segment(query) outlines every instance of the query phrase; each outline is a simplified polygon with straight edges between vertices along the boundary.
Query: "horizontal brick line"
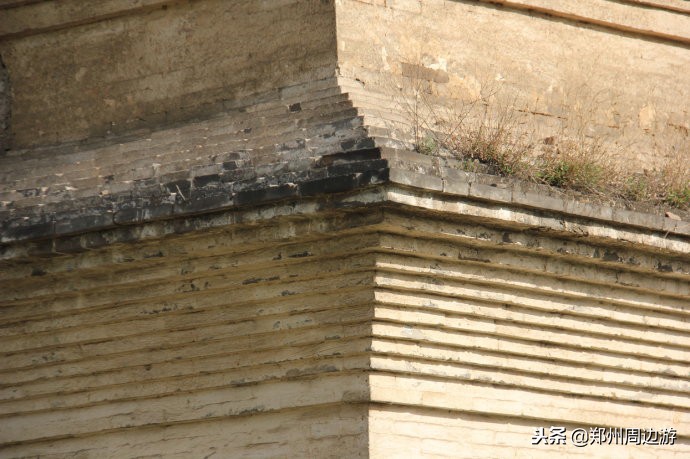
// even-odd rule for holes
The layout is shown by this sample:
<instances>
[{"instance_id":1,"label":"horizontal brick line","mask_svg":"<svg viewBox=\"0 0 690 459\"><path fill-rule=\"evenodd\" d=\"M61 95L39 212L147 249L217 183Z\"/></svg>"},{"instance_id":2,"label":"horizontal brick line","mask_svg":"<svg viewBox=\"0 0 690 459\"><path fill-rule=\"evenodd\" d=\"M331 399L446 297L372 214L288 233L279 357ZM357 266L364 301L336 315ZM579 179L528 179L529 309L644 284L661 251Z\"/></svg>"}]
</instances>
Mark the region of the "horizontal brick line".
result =
<instances>
[{"instance_id":1,"label":"horizontal brick line","mask_svg":"<svg viewBox=\"0 0 690 459\"><path fill-rule=\"evenodd\" d=\"M4 381L0 389L6 390L19 386L70 381L75 378L86 378L114 373L118 373L123 369L128 370L145 367L149 365L166 365L193 360L274 350L285 349L284 341L288 341L293 346L310 346L332 341L334 345L344 340L368 338L372 333L368 321L362 319L348 322L301 328L295 337L294 329L241 335L199 342L184 343L165 347L148 347L145 354L138 352L125 352L109 354L106 361L99 356L81 359L92 365L88 368L81 366L77 368L72 367L70 361L58 362L36 368L31 367L5 372ZM226 348L233 346L242 346L229 353ZM183 355L168 355L176 352Z\"/></svg>"},{"instance_id":2,"label":"horizontal brick line","mask_svg":"<svg viewBox=\"0 0 690 459\"><path fill-rule=\"evenodd\" d=\"M171 344L172 337L176 335L193 335L184 341L189 344L210 341L208 336L202 342L198 336L205 329L216 329L221 326L229 328L236 327L240 329L239 334L244 336L269 334L276 331L275 324L272 331L268 322L289 319L293 321L300 317L304 318L306 324L298 326L291 325L289 329L297 330L317 328L321 326L355 323L367 319L372 313L368 310L372 308L370 301L360 304L334 307L313 311L305 311L295 314L289 311L257 317L246 316L232 320L214 321L211 316L205 324L185 325L180 324L175 328L170 327L140 331L135 333L76 341L23 349L2 353L5 362L0 370L0 374L12 372L23 369L74 362L107 356L136 353L154 347L176 348L180 346ZM115 352L101 351L95 354L80 357L65 358L59 361L42 359L46 353L53 355L62 351L74 353L78 350L82 350L83 346L111 347L115 343L138 339L143 342L133 346L130 342L125 346L125 350ZM153 335L163 335L167 338L160 343L146 344L145 339ZM263 323L264 330L258 332L254 331L242 330L251 324L255 326L257 322ZM18 362L32 359L40 361L22 365ZM353 317L353 312L357 309L364 318ZM325 315L317 323L314 319L314 315ZM18 360L11 368L8 360ZM238 329L232 331L238 334ZM342 312L342 316L335 313Z\"/></svg>"},{"instance_id":3,"label":"horizontal brick line","mask_svg":"<svg viewBox=\"0 0 690 459\"><path fill-rule=\"evenodd\" d=\"M413 343L431 343L435 345L450 345L447 340L451 337L475 339L486 343L475 344L470 348L485 349L490 352L527 357L531 356L530 352L540 352L540 357L556 361L563 361L577 364L582 362L582 358L590 358L588 365L594 358L605 357L613 362L608 364L602 363L602 358L597 361L596 366L604 368L610 368L621 371L631 369L637 372L653 374L659 374L665 377L677 378L684 381L690 373L690 369L685 361L678 361L670 359L662 359L641 355L632 356L628 353L606 349L599 349L580 347L562 343L546 342L542 340L529 340L513 334L495 334L471 330L455 330L438 327L416 325L414 329L424 332L427 336L419 337L404 336L404 322L375 319L373 322L374 338L381 337ZM504 349L508 343L525 349L521 351ZM636 363L642 364L635 367L626 363L633 356ZM401 328L394 331L388 330L383 334L382 328L386 327ZM559 353L557 357L552 356L554 352ZM640 369L644 366L649 369ZM659 369L652 370L655 366ZM542 348L547 351L541 352ZM438 335L430 337L428 335Z\"/></svg>"},{"instance_id":4,"label":"horizontal brick line","mask_svg":"<svg viewBox=\"0 0 690 459\"><path fill-rule=\"evenodd\" d=\"M116 402L135 401L139 400L144 404L148 400L171 395L188 394L210 390L236 387L240 387L305 379L312 379L335 373L342 375L365 373L368 367L367 361L362 363L358 369L356 362L351 368L331 370L327 369L313 369L294 376L286 374L280 375L268 373L265 377L247 381L235 383L231 381L220 384L203 385L203 381L206 377L217 376L225 376L230 378L234 375L239 378L245 372L264 368L279 367L283 370L290 371L284 368L287 364L294 364L294 369L302 370L301 364L311 363L302 359L290 361L284 361L277 363L256 364L230 369L171 377L143 380L105 386L88 387L78 391L62 392L24 398L0 400L0 418L10 418L21 415L48 412L74 410L95 406L101 406ZM149 393L145 395L137 395L114 397L110 394L103 394L102 400L90 401L98 392L108 389L134 387L144 384L161 384L167 381L178 381L185 380L194 380L197 386L193 389L181 390L177 387L171 387L167 389ZM56 396L61 398L71 395L84 394L90 402L63 406L52 404L43 408L19 410L21 411L4 412L4 405L25 401L34 401L42 399L53 400ZM355 359L367 355L366 353L353 353L346 356L330 356L317 359L308 359L317 364L324 364L336 360L342 364L344 359L349 358Z\"/></svg>"}]
</instances>

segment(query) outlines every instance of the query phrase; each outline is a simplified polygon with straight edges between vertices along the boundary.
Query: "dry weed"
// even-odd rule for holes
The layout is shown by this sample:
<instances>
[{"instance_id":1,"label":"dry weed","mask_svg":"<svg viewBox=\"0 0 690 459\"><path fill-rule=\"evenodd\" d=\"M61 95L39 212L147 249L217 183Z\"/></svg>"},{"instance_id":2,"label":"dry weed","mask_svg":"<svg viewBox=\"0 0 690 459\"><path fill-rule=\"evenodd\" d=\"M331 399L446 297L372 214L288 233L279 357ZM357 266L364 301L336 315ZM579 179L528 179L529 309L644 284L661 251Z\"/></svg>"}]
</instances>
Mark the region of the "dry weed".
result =
<instances>
[{"instance_id":1,"label":"dry weed","mask_svg":"<svg viewBox=\"0 0 690 459\"><path fill-rule=\"evenodd\" d=\"M683 148L675 150L665 162L663 162L654 179L652 187L655 189L658 199L669 205L681 208L690 208L690 141L686 140Z\"/></svg>"},{"instance_id":2,"label":"dry weed","mask_svg":"<svg viewBox=\"0 0 690 459\"><path fill-rule=\"evenodd\" d=\"M601 195L610 193L610 186L619 179L621 173L601 145L597 142L584 139L576 139L568 138L551 146L539 157L534 178L539 182L560 188Z\"/></svg>"},{"instance_id":3,"label":"dry weed","mask_svg":"<svg viewBox=\"0 0 690 459\"><path fill-rule=\"evenodd\" d=\"M493 81L483 83L479 95L472 98L456 98L452 107L434 98L434 82L413 75L409 79L409 86L400 108L410 119L416 149L419 153L454 157L462 169L471 171L486 170L497 175L510 176L602 197L686 208L690 206L690 141L687 135L657 170L643 174L633 173L615 160L619 152L596 129L596 121L605 107L615 107L615 101L608 100L605 92L592 90L587 84L581 84L563 95L564 99L575 101L567 105L563 102L561 106L564 114L556 131L545 137L536 127L526 122L526 110L517 110L518 102L505 97L500 86ZM537 146L534 138L544 139Z\"/></svg>"},{"instance_id":4,"label":"dry weed","mask_svg":"<svg viewBox=\"0 0 690 459\"><path fill-rule=\"evenodd\" d=\"M487 165L494 174L527 177L530 167L529 155L531 150L520 122L525 115L514 109L514 101L503 99L500 89L497 85L489 84L482 85L482 91L475 97L456 98L453 106L445 105L436 100L429 82L413 82L412 98L401 106L412 120L416 151L424 154L447 155L459 160L464 168L473 169L476 164Z\"/></svg>"}]
</instances>

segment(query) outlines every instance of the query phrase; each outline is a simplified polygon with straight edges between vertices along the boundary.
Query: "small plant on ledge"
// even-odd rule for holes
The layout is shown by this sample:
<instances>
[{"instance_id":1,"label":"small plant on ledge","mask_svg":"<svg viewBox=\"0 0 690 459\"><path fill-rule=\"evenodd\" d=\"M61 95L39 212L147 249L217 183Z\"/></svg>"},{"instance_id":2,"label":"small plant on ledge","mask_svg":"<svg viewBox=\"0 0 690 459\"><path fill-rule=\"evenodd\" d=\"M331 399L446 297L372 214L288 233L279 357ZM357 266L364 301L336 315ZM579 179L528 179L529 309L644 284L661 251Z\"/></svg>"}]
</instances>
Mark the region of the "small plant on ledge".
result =
<instances>
[{"instance_id":1,"label":"small plant on ledge","mask_svg":"<svg viewBox=\"0 0 690 459\"><path fill-rule=\"evenodd\" d=\"M690 136L682 136L681 145L656 168L643 174L631 172L625 166L615 162L615 152L610 151L601 140L590 134L594 108L602 101L592 99L591 103L578 105L570 118L575 121L556 134L538 139L538 130L527 121L524 111L515 109L516 103L502 102L496 89L483 89L475 99L458 102L451 110L434 100L429 82L417 82L411 98L402 108L409 116L414 134L416 152L427 155L441 155L456 158L458 167L471 172L484 171L488 173L520 179L586 194L630 203L643 203L657 206L664 205L682 209L690 209Z\"/></svg>"}]
</instances>

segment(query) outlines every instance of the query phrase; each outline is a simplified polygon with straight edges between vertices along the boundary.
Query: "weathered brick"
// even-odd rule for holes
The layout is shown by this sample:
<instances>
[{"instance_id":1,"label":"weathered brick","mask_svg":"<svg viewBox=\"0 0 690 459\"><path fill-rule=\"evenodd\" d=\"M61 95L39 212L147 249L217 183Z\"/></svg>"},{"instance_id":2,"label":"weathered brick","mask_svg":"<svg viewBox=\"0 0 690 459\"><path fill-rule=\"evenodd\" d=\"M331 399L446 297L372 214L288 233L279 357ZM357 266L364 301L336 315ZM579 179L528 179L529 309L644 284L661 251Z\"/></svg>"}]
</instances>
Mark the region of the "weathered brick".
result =
<instances>
[{"instance_id":1,"label":"weathered brick","mask_svg":"<svg viewBox=\"0 0 690 459\"><path fill-rule=\"evenodd\" d=\"M235 204L244 206L251 205L257 205L287 199L294 198L299 195L300 188L295 183L287 183L287 184L276 186L269 186L265 188L261 188L254 190L248 190L239 192L234 196Z\"/></svg>"}]
</instances>

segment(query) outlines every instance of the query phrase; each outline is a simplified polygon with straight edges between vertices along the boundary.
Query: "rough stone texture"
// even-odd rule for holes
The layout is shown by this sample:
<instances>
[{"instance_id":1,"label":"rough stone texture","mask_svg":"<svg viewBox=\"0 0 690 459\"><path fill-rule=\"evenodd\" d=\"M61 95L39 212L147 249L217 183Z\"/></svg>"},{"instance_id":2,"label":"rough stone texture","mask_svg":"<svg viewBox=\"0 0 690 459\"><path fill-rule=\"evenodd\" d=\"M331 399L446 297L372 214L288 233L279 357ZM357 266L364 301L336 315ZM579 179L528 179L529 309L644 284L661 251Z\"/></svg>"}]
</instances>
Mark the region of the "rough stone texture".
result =
<instances>
[{"instance_id":1,"label":"rough stone texture","mask_svg":"<svg viewBox=\"0 0 690 459\"><path fill-rule=\"evenodd\" d=\"M198 229L164 236L160 228L141 227L138 243L122 244L107 231L101 234L112 242L46 258L39 254L5 253L0 276L2 323L0 329L3 383L0 393L3 457L71 457L79 450L87 457L133 457L133 444L153 454L176 455L232 451L241 457L289 456L342 457L343 447L350 457L437 457L554 454L529 443L535 426L668 427L678 429L677 445L585 450L600 457L638 457L640 450L652 457L682 457L690 452L689 357L690 237L594 220L568 218L554 212L456 196L406 185L323 196L316 199L233 212L234 225L195 220ZM563 456L581 452L572 446L558 449Z\"/></svg>"},{"instance_id":2,"label":"rough stone texture","mask_svg":"<svg viewBox=\"0 0 690 459\"><path fill-rule=\"evenodd\" d=\"M5 151L10 149L10 129L11 108L10 85L7 69L0 58L0 155L4 154Z\"/></svg>"},{"instance_id":3,"label":"rough stone texture","mask_svg":"<svg viewBox=\"0 0 690 459\"><path fill-rule=\"evenodd\" d=\"M367 135L360 118L345 95L341 95L334 78L274 91L257 97L262 102L229 111L221 117L156 132L137 140L94 148L66 147L43 149L0 158L1 172L4 184L0 193L3 241L45 237L194 213L317 193L335 185L318 181L341 176L340 190L375 182L385 166ZM43 159L47 154L54 158L49 162Z\"/></svg>"},{"instance_id":4,"label":"rough stone texture","mask_svg":"<svg viewBox=\"0 0 690 459\"><path fill-rule=\"evenodd\" d=\"M552 104L534 115L540 124L559 123L563 106L592 106L565 86L572 84L586 92L621 98L613 104L599 103L593 134L630 144L619 153L634 156L642 168L664 153L649 143L666 138L650 126L674 131L676 141L688 143L687 80L688 53L683 41L688 15L675 3L565 2L496 2L340 1L292 0L269 6L264 2L146 2L106 2L88 6L80 2L7 2L1 6L7 20L0 29L0 52L10 72L13 91L11 133L15 146L0 158L0 219L3 242L41 238L289 198L385 180L382 162L364 163L352 155L353 164L330 168L318 166L321 156L383 147L409 146L410 114L403 109L408 88L414 79L430 84L432 93L448 100L478 91L485 77L506 86L515 97L546 101ZM446 190L462 191L467 186L461 178L443 181ZM611 75L626 83L610 88ZM648 90L662 80L664 90ZM372 25L361 33L362 21Z\"/></svg>"},{"instance_id":5,"label":"rough stone texture","mask_svg":"<svg viewBox=\"0 0 690 459\"><path fill-rule=\"evenodd\" d=\"M674 154L674 148L686 151L690 143L689 76L685 69L690 67L690 13L682 1L670 8L654 6L649 2L520 0L516 1L485 1L401 0L397 1L341 0L337 2L338 54L341 83L361 112L380 145L397 146L414 142L413 128L429 120L428 128L450 133L472 102L487 104L496 117L504 116L514 108L521 117L514 128L523 130L538 145L546 138L564 139L569 134L579 142L591 137L600 140L617 158L640 171L658 166L659 158ZM446 126L435 125L437 118L446 122ZM357 25L366 22L365 30Z\"/></svg>"},{"instance_id":6,"label":"rough stone texture","mask_svg":"<svg viewBox=\"0 0 690 459\"><path fill-rule=\"evenodd\" d=\"M12 84L12 148L0 157L0 455L4 457L547 457L686 457L690 452L690 310L690 222L585 201L542 187L460 170L454 161L408 151L410 116L401 109L399 84L421 79L434 96L473 91L488 69L518 95L539 99L544 94L568 94L562 85L574 68L598 92L616 74L618 105L608 105L596 128L618 133L643 149L657 126L687 128L687 5L674 0L576 2L395 0L171 1L35 2L0 0L0 51ZM634 427L678 430L674 446L548 447L529 445L535 427ZM537 114L547 124L560 116L557 104ZM648 81L663 82L663 90L648 90ZM581 65L590 62L605 78Z\"/></svg>"},{"instance_id":7,"label":"rough stone texture","mask_svg":"<svg viewBox=\"0 0 690 459\"><path fill-rule=\"evenodd\" d=\"M248 95L333 76L336 64L334 11L331 3L318 0L273 2L204 0L195 2L177 1L98 2L92 6L80 1L53 2L10 9L6 28L21 28L22 20L35 26L36 30L13 35L10 29L0 36L0 50L13 82L13 116L12 129L16 149L116 135L222 112L235 101ZM66 27L64 16L74 17L72 27Z\"/></svg>"},{"instance_id":8,"label":"rough stone texture","mask_svg":"<svg viewBox=\"0 0 690 459\"><path fill-rule=\"evenodd\" d=\"M27 259L4 265L2 271L2 415L3 457L72 457L77 451L88 457L132 457L145 451L172 457L216 453L260 457L280 455L334 457L336 451L352 450L354 458L366 453L366 418L363 405L368 392L365 375L372 309L371 270L374 266L368 248L378 240L375 235L345 229L381 219L353 213L339 217L279 221L233 227L126 246L113 246L49 260Z\"/></svg>"}]
</instances>

